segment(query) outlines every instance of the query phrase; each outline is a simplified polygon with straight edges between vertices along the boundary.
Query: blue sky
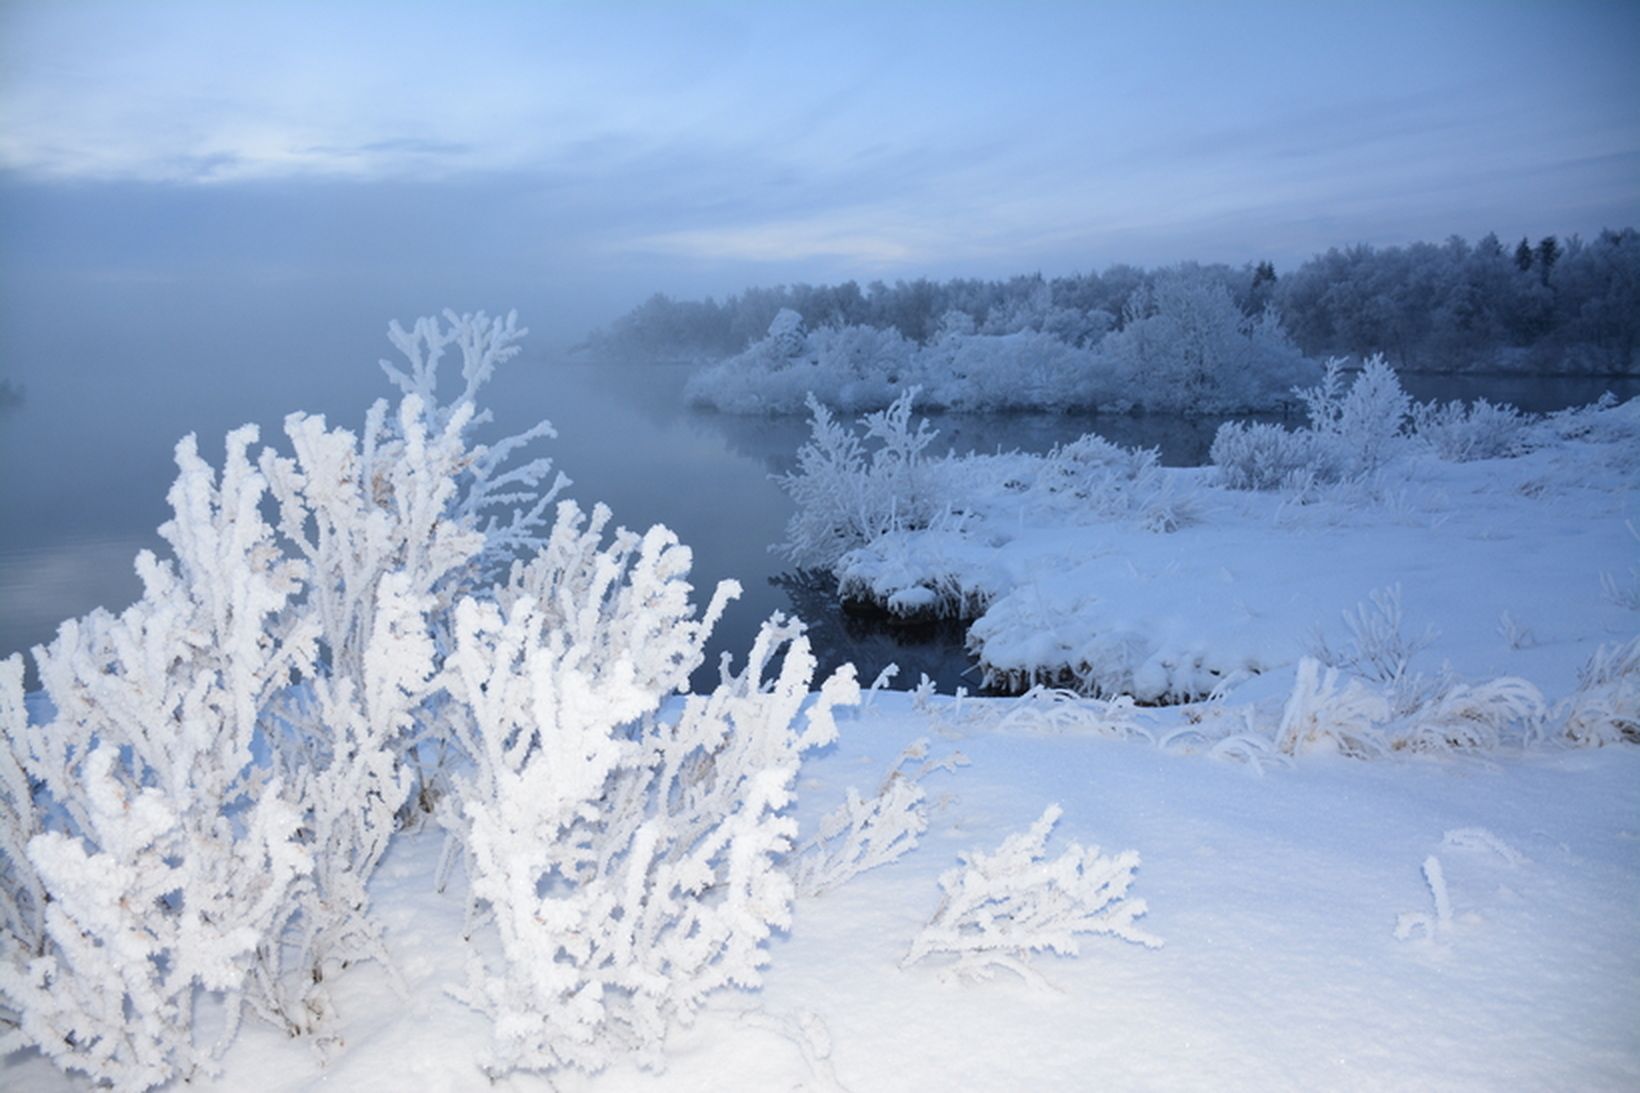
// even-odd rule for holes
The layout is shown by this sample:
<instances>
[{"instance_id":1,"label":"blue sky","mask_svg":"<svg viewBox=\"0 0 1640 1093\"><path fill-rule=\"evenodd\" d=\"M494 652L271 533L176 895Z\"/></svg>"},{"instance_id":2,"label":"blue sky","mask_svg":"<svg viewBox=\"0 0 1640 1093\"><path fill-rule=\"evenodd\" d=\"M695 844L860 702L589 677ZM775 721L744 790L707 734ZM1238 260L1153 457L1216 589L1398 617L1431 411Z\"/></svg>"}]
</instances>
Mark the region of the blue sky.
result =
<instances>
[{"instance_id":1,"label":"blue sky","mask_svg":"<svg viewBox=\"0 0 1640 1093\"><path fill-rule=\"evenodd\" d=\"M428 274L430 292L461 284L486 294L524 283L561 301L554 322L601 321L656 289L687 295L786 281L1058 272L1129 262L1273 259L1287 268L1327 246L1480 235L1571 234L1640 221L1640 3L1491 3L489 4L40 3L0 1L0 239L12 272L46 269L103 279L231 276L262 284Z\"/></svg>"}]
</instances>

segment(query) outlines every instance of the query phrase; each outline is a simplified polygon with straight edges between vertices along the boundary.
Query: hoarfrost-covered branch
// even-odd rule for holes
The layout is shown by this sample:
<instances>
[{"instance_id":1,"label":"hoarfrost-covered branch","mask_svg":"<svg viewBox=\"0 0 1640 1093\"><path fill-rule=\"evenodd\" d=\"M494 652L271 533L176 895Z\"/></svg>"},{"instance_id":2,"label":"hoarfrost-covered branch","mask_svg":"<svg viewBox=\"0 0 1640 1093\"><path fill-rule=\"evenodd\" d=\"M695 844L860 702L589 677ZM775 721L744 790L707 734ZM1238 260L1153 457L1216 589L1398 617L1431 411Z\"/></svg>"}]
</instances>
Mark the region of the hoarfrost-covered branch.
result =
<instances>
[{"instance_id":1,"label":"hoarfrost-covered branch","mask_svg":"<svg viewBox=\"0 0 1640 1093\"><path fill-rule=\"evenodd\" d=\"M922 738L907 748L891 766L876 793L867 800L851 785L844 802L821 819L818 831L793 860L792 870L798 895L813 896L829 891L863 872L895 860L914 848L929 824L921 778L937 770L953 771L969 761L959 752L938 760L928 759L928 741ZM908 764L919 764L908 771Z\"/></svg>"},{"instance_id":2,"label":"hoarfrost-covered branch","mask_svg":"<svg viewBox=\"0 0 1640 1093\"><path fill-rule=\"evenodd\" d=\"M1009 835L995 852L970 851L960 856L963 866L946 871L939 880L945 899L929 924L917 935L901 965L906 967L932 954L947 953L957 955L956 973L984 978L1001 966L1035 983L1040 979L1023 961L1032 951L1048 950L1064 955L1076 955L1079 950L1075 935L1083 933L1107 934L1155 949L1163 941L1135 925L1146 909L1144 900L1126 898L1140 860L1135 850L1108 857L1073 842L1058 858L1047 860L1046 840L1063 812L1054 804L1027 830Z\"/></svg>"}]
</instances>

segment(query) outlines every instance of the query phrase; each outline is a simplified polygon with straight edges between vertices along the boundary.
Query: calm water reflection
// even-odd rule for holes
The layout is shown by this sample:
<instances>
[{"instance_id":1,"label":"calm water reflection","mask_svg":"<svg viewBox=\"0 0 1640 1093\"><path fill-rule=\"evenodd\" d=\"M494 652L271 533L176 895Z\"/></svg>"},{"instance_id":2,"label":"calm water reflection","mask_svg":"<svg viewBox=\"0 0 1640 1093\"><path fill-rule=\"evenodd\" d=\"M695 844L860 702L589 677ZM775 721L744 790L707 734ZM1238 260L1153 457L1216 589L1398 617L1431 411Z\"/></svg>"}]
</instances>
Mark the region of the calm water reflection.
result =
<instances>
[{"instance_id":1,"label":"calm water reflection","mask_svg":"<svg viewBox=\"0 0 1640 1093\"><path fill-rule=\"evenodd\" d=\"M370 400L389 392L373 361L383 354L364 328L348 328L348 336L304 354L237 343L234 357L210 352L212 340L198 331L178 354L80 341L28 373L8 376L26 395L0 413L0 656L49 639L59 621L101 605L117 609L141 593L130 560L142 547L163 550L154 529L165 519L172 445L187 431L197 429L206 457L218 464L224 432L246 421L260 424L264 440L281 441L280 423L287 410L326 412L332 422L357 427ZM709 665L720 648L743 654L760 620L775 611L796 612L811 622L817 651L828 664L853 658L867 682L890 660L901 662L903 683L925 671L946 689L965 681L958 632L907 635L877 630L836 615L825 586L786 573L767 545L781 539L789 505L769 475L788 469L808 430L800 419L743 419L682 409L683 366L598 365L526 353L500 370L486 400L497 416L489 435L500 436L547 416L560 432L545 448L575 483L568 493L586 505L603 500L628 527L665 522L694 550L697 588L733 576L746 591L721 624ZM1159 446L1166 463L1188 465L1204 462L1218 419L1011 415L937 417L936 450L1043 450L1094 429L1121 443ZM1497 378L1408 377L1408 386L1419 398L1490 397L1544 409L1592 399L1608 386L1624 397L1637 393L1636 381L1501 381Z\"/></svg>"}]
</instances>

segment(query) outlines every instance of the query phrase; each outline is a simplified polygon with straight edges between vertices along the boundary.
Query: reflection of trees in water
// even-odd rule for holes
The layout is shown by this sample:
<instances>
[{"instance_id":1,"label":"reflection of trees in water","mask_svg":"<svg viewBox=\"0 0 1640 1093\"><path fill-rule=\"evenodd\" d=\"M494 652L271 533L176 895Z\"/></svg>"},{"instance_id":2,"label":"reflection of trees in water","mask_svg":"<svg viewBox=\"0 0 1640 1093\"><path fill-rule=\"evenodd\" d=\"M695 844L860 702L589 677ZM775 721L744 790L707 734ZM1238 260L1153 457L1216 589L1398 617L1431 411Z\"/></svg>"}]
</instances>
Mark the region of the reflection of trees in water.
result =
<instances>
[{"instance_id":1,"label":"reflection of trees in water","mask_svg":"<svg viewBox=\"0 0 1640 1093\"><path fill-rule=\"evenodd\" d=\"M900 671L892 686L897 690L915 687L924 673L946 694L963 685L971 691L978 690L977 674L969 672L971 661L963 645L967 625L957 619L900 626L875 617L859 617L845 613L838 603L835 578L824 571L792 571L770 578L770 584L783 591L791 601L793 611L808 624L808 632L821 675L850 660L856 665L862 685L869 685L887 664L898 664Z\"/></svg>"},{"instance_id":2,"label":"reflection of trees in water","mask_svg":"<svg viewBox=\"0 0 1640 1093\"><path fill-rule=\"evenodd\" d=\"M807 419L788 416L758 416L725 414L713 410L691 409L684 418L691 428L704 435L720 438L731 452L760 462L772 474L785 474L796 468L796 451L811 437Z\"/></svg>"}]
</instances>

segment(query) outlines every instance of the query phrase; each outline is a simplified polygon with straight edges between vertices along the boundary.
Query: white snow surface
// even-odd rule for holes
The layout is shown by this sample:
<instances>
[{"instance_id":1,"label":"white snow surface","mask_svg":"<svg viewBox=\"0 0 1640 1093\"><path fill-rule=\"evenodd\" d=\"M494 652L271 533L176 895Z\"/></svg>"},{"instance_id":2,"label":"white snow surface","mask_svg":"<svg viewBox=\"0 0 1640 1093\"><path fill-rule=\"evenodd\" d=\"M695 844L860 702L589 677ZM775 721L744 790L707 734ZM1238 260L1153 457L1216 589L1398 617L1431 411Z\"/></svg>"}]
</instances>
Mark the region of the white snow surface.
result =
<instances>
[{"instance_id":1,"label":"white snow surface","mask_svg":"<svg viewBox=\"0 0 1640 1093\"><path fill-rule=\"evenodd\" d=\"M1445 662L1464 679L1522 676L1556 699L1574 687L1578 670L1601 644L1633 638L1640 618L1620 593L1634 571L1640 476L1640 400L1588 415L1600 425L1596 435L1557 441L1518 457L1452 463L1403 437L1392 460L1370 478L1301 491L1235 491L1218 486L1216 468L1159 468L1174 530L1151 530L1142 512L1101 514L1041 499L1036 491L992 487L991 456L933 464L926 473L953 480L966 465L976 486L960 519L886 533L844 555L835 567L844 593L908 615L943 604L983 607L970 630L970 645L991 676L1022 686L1034 680L1157 701L1204 697L1218 686L1293 663L1322 640L1335 645L1350 635L1341 618L1379 593L1399 587L1405 637L1436 637L1412 667L1435 673Z\"/></svg>"},{"instance_id":2,"label":"white snow surface","mask_svg":"<svg viewBox=\"0 0 1640 1093\"><path fill-rule=\"evenodd\" d=\"M1536 751L1484 759L1406 758L1367 763L1314 755L1272 770L1159 749L1141 738L1111 739L1070 718L1025 717L1019 700L935 698L919 707L908 695L880 693L867 709L840 715L840 742L807 765L799 788L806 827L852 785L869 786L915 737L964 752L972 765L928 780L931 825L918 850L824 895L799 899L792 930L775 941L764 989L715 995L695 1025L672 1036L661 1074L620 1065L595 1076L562 1071L553 1087L567 1090L1472 1089L1631 1089L1640 1084L1640 943L1640 750ZM199 1090L484 1090L476 1060L490 1037L486 1019L444 993L464 977L461 892L433 892L436 833L395 841L371 891L410 997L396 997L380 967L361 965L332 982L342 1044L326 1066L299 1042L247 1021L219 1079L192 1083ZM1004 974L983 983L950 979L935 958L901 969L908 945L938 906L937 878L963 853L1027 826L1052 802L1065 811L1048 852L1074 841L1142 853L1133 891L1149 904L1141 926L1166 941L1160 949L1089 936L1077 957L1033 956L1043 987ZM36 1055L10 1057L0 1082L17 1093L74 1087ZM495 1082L496 1089L549 1089L546 1078L518 1073ZM1434 859L1448 906L1442 919L1427 876ZM1421 914L1432 926L1397 938L1398 924ZM1153 714L1157 730L1184 717L1177 707Z\"/></svg>"}]
</instances>

